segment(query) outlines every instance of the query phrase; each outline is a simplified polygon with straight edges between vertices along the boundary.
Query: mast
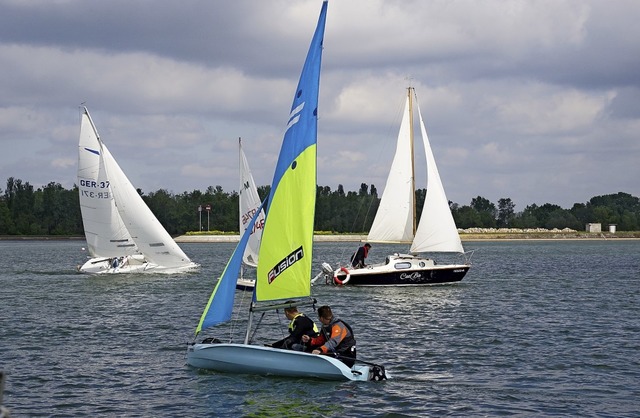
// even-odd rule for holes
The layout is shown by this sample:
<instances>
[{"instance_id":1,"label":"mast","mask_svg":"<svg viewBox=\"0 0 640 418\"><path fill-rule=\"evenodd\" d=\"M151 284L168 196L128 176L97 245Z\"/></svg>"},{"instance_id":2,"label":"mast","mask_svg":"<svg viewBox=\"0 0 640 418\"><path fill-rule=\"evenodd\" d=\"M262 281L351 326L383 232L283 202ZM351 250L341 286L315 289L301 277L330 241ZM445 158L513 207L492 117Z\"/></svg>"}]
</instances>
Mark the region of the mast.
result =
<instances>
[{"instance_id":1,"label":"mast","mask_svg":"<svg viewBox=\"0 0 640 418\"><path fill-rule=\"evenodd\" d=\"M411 187L412 197L411 195L412 203L412 215L413 221L412 234L414 237L417 229L416 208L415 185L415 172L414 149L414 134L413 111L413 104L412 99L413 87L407 87L408 93L409 117L410 145L411 165Z\"/></svg>"}]
</instances>

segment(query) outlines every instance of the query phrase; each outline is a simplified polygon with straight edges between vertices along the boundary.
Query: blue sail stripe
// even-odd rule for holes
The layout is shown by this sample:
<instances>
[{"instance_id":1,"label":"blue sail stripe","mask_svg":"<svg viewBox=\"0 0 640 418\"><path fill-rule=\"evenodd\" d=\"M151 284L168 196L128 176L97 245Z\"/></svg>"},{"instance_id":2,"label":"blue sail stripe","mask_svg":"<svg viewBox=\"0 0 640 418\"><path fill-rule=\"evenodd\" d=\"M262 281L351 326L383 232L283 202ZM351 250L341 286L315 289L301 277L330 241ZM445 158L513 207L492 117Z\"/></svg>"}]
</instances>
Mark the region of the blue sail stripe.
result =
<instances>
[{"instance_id":1,"label":"blue sail stripe","mask_svg":"<svg viewBox=\"0 0 640 418\"><path fill-rule=\"evenodd\" d=\"M292 118L287 126L287 130L288 129L292 126L299 121L300 117L299 115L296 115L293 119Z\"/></svg>"}]
</instances>

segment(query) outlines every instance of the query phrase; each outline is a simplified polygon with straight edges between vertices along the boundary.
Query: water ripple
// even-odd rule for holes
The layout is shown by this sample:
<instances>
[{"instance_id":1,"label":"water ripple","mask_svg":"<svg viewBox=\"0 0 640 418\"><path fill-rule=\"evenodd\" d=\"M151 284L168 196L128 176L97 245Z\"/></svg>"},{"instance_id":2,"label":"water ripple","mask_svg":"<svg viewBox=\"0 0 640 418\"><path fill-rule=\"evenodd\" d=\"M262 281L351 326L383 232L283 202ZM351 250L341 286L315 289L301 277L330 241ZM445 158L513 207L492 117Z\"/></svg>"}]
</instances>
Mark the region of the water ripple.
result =
<instances>
[{"instance_id":1,"label":"water ripple","mask_svg":"<svg viewBox=\"0 0 640 418\"><path fill-rule=\"evenodd\" d=\"M385 289L314 286L313 291L320 304L328 304L355 329L361 359L383 363L393 378L383 382L329 382L221 374L193 369L185 365L185 352L204 304L233 247L228 244L184 244L185 251L204 266L200 273L179 276L143 275L124 277L92 277L76 274L73 267L82 260L81 244L72 242L0 242L3 257L0 261L0 366L9 372L4 401L15 416L190 416L301 417L370 416L377 417L505 415L540 416L636 416L640 408L640 357L640 287L637 282L640 265L640 241L607 241L589 242L515 242L475 243L474 266L463 282L455 286ZM318 243L313 264L337 260L353 251L347 244ZM256 334L257 341L274 341L285 331L286 319L274 315L264 319L264 329ZM239 325L222 325L215 334L242 337L245 314L238 308ZM373 259L405 248L376 245L370 254Z\"/></svg>"}]
</instances>

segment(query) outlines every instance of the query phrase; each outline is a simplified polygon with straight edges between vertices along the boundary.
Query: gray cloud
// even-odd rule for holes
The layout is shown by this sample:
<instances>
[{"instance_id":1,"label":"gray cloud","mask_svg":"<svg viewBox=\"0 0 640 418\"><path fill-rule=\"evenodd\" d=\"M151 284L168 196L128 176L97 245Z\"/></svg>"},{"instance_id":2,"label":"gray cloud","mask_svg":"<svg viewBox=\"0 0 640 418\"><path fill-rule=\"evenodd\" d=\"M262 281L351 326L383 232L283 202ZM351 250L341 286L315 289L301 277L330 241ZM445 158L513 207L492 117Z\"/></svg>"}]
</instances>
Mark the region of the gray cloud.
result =
<instances>
[{"instance_id":1,"label":"gray cloud","mask_svg":"<svg viewBox=\"0 0 640 418\"><path fill-rule=\"evenodd\" d=\"M449 200L465 205L478 194L493 201L510 196L521 211L528 204L554 203L566 207L599 194L626 192L640 196L639 178L640 62L640 4L634 1L581 1L577 0L517 1L356 1L332 1L329 5L321 85L318 183L357 191L362 181L382 189L396 138L405 86L414 84ZM320 6L320 1L128 1L88 2L72 0L22 2L0 1L0 169L0 182L12 176L39 186L54 180L70 188L75 182L79 103L87 103L103 139L134 184L147 192L162 188L178 193L220 184L227 191L238 189L237 137L241 136L257 183L269 184L294 89Z\"/></svg>"}]
</instances>

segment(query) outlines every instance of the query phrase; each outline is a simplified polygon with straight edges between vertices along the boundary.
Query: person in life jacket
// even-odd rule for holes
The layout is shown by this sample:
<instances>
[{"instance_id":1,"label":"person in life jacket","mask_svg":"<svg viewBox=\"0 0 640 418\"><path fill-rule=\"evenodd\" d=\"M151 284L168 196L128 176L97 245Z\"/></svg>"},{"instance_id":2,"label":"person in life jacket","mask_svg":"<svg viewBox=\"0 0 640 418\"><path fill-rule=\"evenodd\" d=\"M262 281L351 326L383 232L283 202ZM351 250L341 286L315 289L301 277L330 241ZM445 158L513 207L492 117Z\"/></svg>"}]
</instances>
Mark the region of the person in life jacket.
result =
<instances>
[{"instance_id":1,"label":"person in life jacket","mask_svg":"<svg viewBox=\"0 0 640 418\"><path fill-rule=\"evenodd\" d=\"M334 356L350 367L355 363L356 357L356 341L351 327L345 322L334 316L329 306L321 306L318 310L318 317L322 324L320 335L314 338L303 336L301 341L309 342L314 349L312 354L325 354Z\"/></svg>"},{"instance_id":2,"label":"person in life jacket","mask_svg":"<svg viewBox=\"0 0 640 418\"><path fill-rule=\"evenodd\" d=\"M363 246L359 247L357 251L352 255L351 259L351 263L353 268L362 268L366 266L365 261L368 255L368 252L371 247L370 243L365 243Z\"/></svg>"},{"instance_id":3,"label":"person in life jacket","mask_svg":"<svg viewBox=\"0 0 640 418\"><path fill-rule=\"evenodd\" d=\"M293 306L285 309L284 310L285 315L290 321L288 328L289 335L286 337L278 341L271 344L270 346L275 348L290 349L298 351L305 351L306 346L302 339L303 336L314 337L318 335L319 331L314 321L302 313L298 311L297 307Z\"/></svg>"}]
</instances>

